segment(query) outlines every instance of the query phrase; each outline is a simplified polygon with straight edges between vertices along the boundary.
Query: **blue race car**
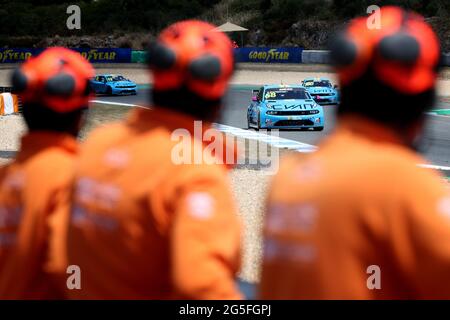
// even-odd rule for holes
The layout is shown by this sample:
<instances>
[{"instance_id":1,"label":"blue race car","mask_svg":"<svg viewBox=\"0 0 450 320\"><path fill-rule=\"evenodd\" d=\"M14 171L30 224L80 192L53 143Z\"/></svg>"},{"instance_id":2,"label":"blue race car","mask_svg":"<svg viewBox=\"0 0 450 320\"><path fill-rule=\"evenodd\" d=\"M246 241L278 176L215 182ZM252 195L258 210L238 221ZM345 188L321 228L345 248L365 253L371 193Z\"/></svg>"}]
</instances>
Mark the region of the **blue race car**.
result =
<instances>
[{"instance_id":1,"label":"blue race car","mask_svg":"<svg viewBox=\"0 0 450 320\"><path fill-rule=\"evenodd\" d=\"M332 87L331 81L327 79L321 78L320 79L316 78L307 78L302 81L302 86L305 87L310 94L317 103L322 105L329 104L339 104L339 93L336 85Z\"/></svg>"},{"instance_id":2,"label":"blue race car","mask_svg":"<svg viewBox=\"0 0 450 320\"><path fill-rule=\"evenodd\" d=\"M119 95L124 94L130 94L137 95L137 84L127 79L120 75L108 74L102 74L104 75L99 75L93 78L90 82L91 87L93 91L97 94Z\"/></svg>"},{"instance_id":3,"label":"blue race car","mask_svg":"<svg viewBox=\"0 0 450 320\"><path fill-rule=\"evenodd\" d=\"M253 91L252 103L248 106L247 117L248 128L254 128L255 130L264 129L296 129L311 128L320 132L324 127L324 112L322 107L315 103L305 88L300 86L267 85Z\"/></svg>"}]
</instances>

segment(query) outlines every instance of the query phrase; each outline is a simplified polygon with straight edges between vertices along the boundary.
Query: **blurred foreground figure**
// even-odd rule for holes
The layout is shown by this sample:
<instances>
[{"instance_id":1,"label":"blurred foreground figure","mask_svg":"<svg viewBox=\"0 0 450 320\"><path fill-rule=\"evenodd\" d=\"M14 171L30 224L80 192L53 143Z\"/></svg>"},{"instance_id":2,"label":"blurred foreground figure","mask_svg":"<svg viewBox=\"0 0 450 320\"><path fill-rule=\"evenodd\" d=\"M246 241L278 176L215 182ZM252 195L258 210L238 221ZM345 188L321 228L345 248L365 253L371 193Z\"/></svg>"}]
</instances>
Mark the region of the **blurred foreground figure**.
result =
<instances>
[{"instance_id":1,"label":"blurred foreground figure","mask_svg":"<svg viewBox=\"0 0 450 320\"><path fill-rule=\"evenodd\" d=\"M47 247L58 246L63 242L49 244L49 226L68 214L62 212L69 210L70 191L73 174L73 159L77 151L76 137L81 126L83 110L88 107L89 89L88 79L94 75L91 65L77 53L63 48L53 48L45 51L36 58L32 58L15 71L12 81L15 89L21 97L23 104L23 115L29 132L22 137L21 146L15 161L0 169L0 299L49 299L61 297L52 282L54 273L61 272L65 274L65 270L59 270L57 265L62 266L62 262L52 259L53 263L47 263Z\"/></svg>"},{"instance_id":2,"label":"blurred foreground figure","mask_svg":"<svg viewBox=\"0 0 450 320\"><path fill-rule=\"evenodd\" d=\"M204 121L203 130L207 129L222 105L222 100L233 72L233 56L231 42L223 33L212 32L213 26L199 21L186 21L169 26L149 48L149 62L153 77L153 96L154 107L150 110L141 108L133 110L126 121L96 130L87 141L80 152L68 238L68 250L69 264L79 266L81 271L81 289L68 290L68 297L86 299L171 299L175 298L198 299L232 299L241 298L234 281L240 264L240 227L227 178L226 165L207 164L206 160L215 163L212 157L198 163L177 163L179 141L173 138L182 132L188 139L183 152L192 161L194 154L202 156L204 148L201 136L194 136L194 120Z\"/></svg>"},{"instance_id":3,"label":"blurred foreground figure","mask_svg":"<svg viewBox=\"0 0 450 320\"><path fill-rule=\"evenodd\" d=\"M271 186L266 220L262 282L259 293L262 298L287 299L399 299L450 298L450 200L449 193L440 176L431 170L417 167L426 161L414 151L424 126L424 112L433 105L440 55L439 43L435 34L422 17L395 7L386 7L381 10L381 29L367 29L366 18L355 19L332 43L331 49L338 77L342 87L342 103L338 109L338 127L319 147L317 152L306 156L296 155L287 158Z\"/></svg>"}]
</instances>

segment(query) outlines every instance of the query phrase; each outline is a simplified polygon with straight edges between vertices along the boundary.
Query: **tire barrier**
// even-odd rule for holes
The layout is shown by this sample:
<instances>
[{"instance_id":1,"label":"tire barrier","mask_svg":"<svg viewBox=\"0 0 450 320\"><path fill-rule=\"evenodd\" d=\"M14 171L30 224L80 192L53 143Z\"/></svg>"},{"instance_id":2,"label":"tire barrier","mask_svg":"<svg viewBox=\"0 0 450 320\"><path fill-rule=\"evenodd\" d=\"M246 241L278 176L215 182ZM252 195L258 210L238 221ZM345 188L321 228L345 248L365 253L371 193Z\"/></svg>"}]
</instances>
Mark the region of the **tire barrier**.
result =
<instances>
[{"instance_id":1,"label":"tire barrier","mask_svg":"<svg viewBox=\"0 0 450 320\"><path fill-rule=\"evenodd\" d=\"M8 92L4 92L6 93L0 93L0 115L7 115L17 113L19 112L19 100L17 95L12 94Z\"/></svg>"}]
</instances>

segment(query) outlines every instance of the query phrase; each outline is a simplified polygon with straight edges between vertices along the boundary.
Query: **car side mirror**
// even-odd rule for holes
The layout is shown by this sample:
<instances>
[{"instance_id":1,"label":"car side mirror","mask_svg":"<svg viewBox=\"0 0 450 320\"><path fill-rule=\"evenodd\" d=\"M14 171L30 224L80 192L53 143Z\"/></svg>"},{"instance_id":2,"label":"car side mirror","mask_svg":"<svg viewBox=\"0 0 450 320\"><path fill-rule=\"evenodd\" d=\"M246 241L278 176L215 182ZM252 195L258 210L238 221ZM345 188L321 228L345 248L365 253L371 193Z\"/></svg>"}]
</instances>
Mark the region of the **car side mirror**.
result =
<instances>
[{"instance_id":1,"label":"car side mirror","mask_svg":"<svg viewBox=\"0 0 450 320\"><path fill-rule=\"evenodd\" d=\"M258 97L259 91L257 88L256 90L252 90L252 101L258 101Z\"/></svg>"},{"instance_id":2,"label":"car side mirror","mask_svg":"<svg viewBox=\"0 0 450 320\"><path fill-rule=\"evenodd\" d=\"M334 85L333 88L336 89L339 87L336 85Z\"/></svg>"}]
</instances>

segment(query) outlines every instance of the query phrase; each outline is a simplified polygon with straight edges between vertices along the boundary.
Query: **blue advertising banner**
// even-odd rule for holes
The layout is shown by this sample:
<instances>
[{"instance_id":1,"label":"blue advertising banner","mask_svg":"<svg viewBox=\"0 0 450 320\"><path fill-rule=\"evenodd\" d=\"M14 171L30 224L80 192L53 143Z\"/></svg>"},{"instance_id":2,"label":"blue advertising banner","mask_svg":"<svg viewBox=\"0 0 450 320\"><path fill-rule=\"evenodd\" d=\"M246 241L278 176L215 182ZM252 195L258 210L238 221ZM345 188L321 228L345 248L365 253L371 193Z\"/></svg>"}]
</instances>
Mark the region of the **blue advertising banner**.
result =
<instances>
[{"instance_id":1,"label":"blue advertising banner","mask_svg":"<svg viewBox=\"0 0 450 320\"><path fill-rule=\"evenodd\" d=\"M0 48L0 63L11 63L22 62L28 59L32 56L37 54L36 49L20 48Z\"/></svg>"},{"instance_id":2,"label":"blue advertising banner","mask_svg":"<svg viewBox=\"0 0 450 320\"><path fill-rule=\"evenodd\" d=\"M131 63L131 49L127 48L101 48L97 49L85 48L70 48L73 50L78 52L89 61L92 63ZM0 48L0 63L15 63L22 62L28 59L32 56L36 56L45 49L39 48Z\"/></svg>"},{"instance_id":3,"label":"blue advertising banner","mask_svg":"<svg viewBox=\"0 0 450 320\"><path fill-rule=\"evenodd\" d=\"M103 48L95 49L85 48L87 49L81 48L73 48L73 50L80 52L80 54L92 63L131 63L131 48Z\"/></svg>"},{"instance_id":4,"label":"blue advertising banner","mask_svg":"<svg viewBox=\"0 0 450 320\"><path fill-rule=\"evenodd\" d=\"M279 48L277 47L244 47L235 49L236 62L247 62L270 63L302 63L302 48L294 47Z\"/></svg>"}]
</instances>

